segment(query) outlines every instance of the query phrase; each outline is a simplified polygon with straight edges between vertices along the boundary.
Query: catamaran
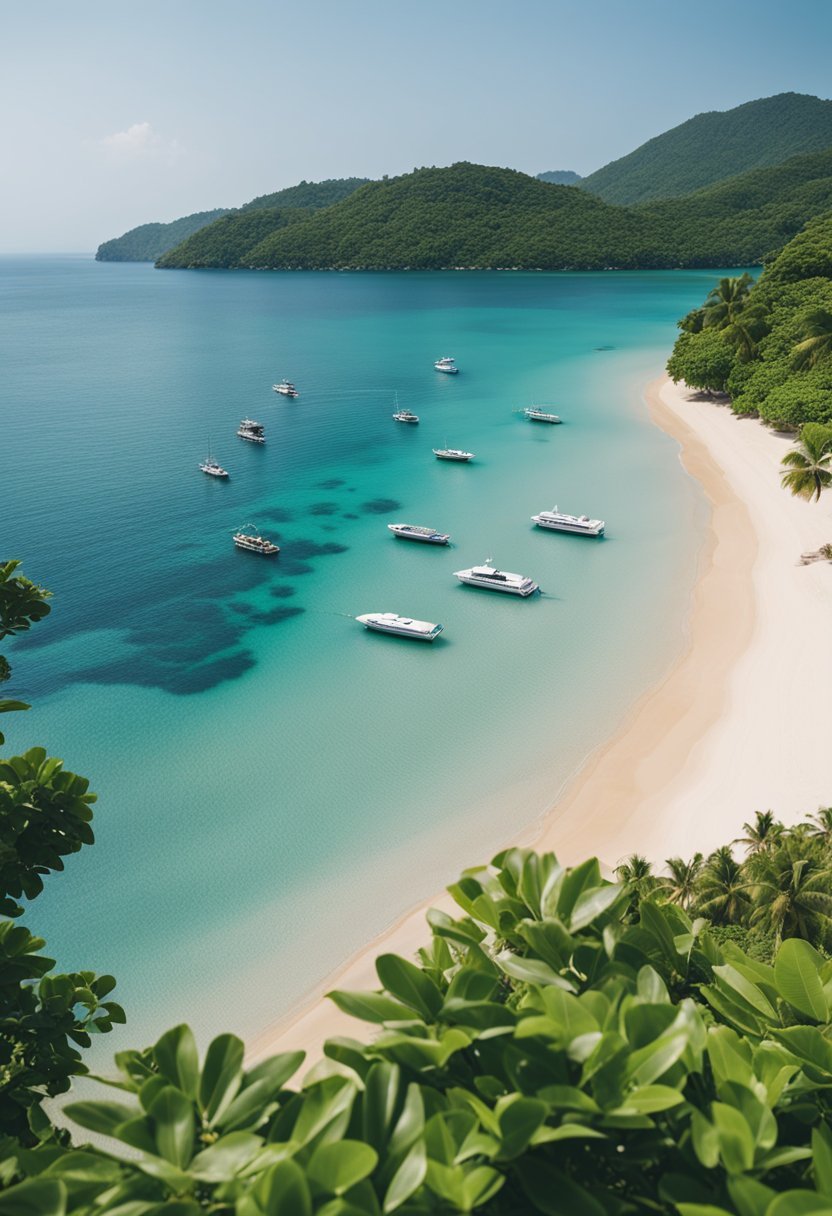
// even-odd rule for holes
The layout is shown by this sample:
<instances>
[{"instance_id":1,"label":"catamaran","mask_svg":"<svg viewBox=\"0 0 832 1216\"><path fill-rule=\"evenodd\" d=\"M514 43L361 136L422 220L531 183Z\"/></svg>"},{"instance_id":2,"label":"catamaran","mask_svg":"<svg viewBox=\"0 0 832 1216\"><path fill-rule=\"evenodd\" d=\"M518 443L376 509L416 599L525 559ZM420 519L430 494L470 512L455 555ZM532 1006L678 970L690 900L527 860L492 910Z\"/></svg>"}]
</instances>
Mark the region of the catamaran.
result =
<instances>
[{"instance_id":1,"label":"catamaran","mask_svg":"<svg viewBox=\"0 0 832 1216\"><path fill-rule=\"evenodd\" d=\"M430 642L433 642L443 629L443 625L414 619L392 613L370 613L357 616L355 619L369 630Z\"/></svg>"},{"instance_id":2,"label":"catamaran","mask_svg":"<svg viewBox=\"0 0 832 1216\"><path fill-rule=\"evenodd\" d=\"M498 570L491 563L492 559L488 558L483 565L455 572L455 576L462 582L468 585L528 597L539 589L537 584L526 576Z\"/></svg>"},{"instance_id":3,"label":"catamaran","mask_svg":"<svg viewBox=\"0 0 832 1216\"><path fill-rule=\"evenodd\" d=\"M458 374L459 368L456 366L454 358L445 356L435 361L434 366L437 371L449 374Z\"/></svg>"},{"instance_id":4,"label":"catamaran","mask_svg":"<svg viewBox=\"0 0 832 1216\"><path fill-rule=\"evenodd\" d=\"M261 536L252 524L248 524L233 535L234 545L239 548L262 555L272 556L280 552L279 546Z\"/></svg>"},{"instance_id":5,"label":"catamaran","mask_svg":"<svg viewBox=\"0 0 832 1216\"><path fill-rule=\"evenodd\" d=\"M605 521L597 519L591 519L585 515L577 516L561 512L556 507L551 511L543 511L531 517L532 522L542 528L591 536L595 537L603 534L605 529Z\"/></svg>"},{"instance_id":6,"label":"catamaran","mask_svg":"<svg viewBox=\"0 0 832 1216\"><path fill-rule=\"evenodd\" d=\"M440 533L430 527L399 523L387 524L388 529L398 538L439 545L447 545L450 540L450 535Z\"/></svg>"}]
</instances>

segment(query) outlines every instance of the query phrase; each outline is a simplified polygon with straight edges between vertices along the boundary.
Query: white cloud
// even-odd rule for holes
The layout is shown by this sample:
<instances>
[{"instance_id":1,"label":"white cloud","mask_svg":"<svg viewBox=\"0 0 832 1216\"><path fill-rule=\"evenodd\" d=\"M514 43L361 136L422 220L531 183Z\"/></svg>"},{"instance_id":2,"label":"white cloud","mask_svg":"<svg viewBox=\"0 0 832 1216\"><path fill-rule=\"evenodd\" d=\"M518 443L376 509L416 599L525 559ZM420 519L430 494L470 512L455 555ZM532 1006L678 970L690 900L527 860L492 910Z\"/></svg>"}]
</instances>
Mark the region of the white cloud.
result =
<instances>
[{"instance_id":1,"label":"white cloud","mask_svg":"<svg viewBox=\"0 0 832 1216\"><path fill-rule=\"evenodd\" d=\"M170 162L178 159L181 154L181 148L176 140L165 140L155 131L149 122L132 123L127 129L101 138L98 143L111 157L120 161L132 161L151 158L162 158Z\"/></svg>"}]
</instances>

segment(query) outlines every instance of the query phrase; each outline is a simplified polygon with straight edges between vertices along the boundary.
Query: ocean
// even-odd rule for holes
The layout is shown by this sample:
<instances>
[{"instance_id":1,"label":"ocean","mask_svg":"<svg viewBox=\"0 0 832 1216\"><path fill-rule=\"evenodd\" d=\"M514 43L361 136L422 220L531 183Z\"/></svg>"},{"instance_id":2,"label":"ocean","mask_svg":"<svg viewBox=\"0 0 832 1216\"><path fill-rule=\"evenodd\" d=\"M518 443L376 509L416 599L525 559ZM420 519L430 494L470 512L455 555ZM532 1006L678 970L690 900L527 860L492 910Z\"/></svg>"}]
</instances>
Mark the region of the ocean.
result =
<instances>
[{"instance_id":1,"label":"ocean","mask_svg":"<svg viewBox=\"0 0 832 1216\"><path fill-rule=\"evenodd\" d=\"M680 651L706 511L699 488L680 467L676 444L651 424L640 394L665 363L678 317L700 302L721 272L499 273L334 273L160 272L145 264L97 264L85 255L0 259L1 438L0 557L22 557L26 574L54 592L50 617L7 647L14 674L4 693L33 701L30 713L5 717L6 752L41 744L97 790L95 845L70 858L26 915L61 967L113 972L130 1021L106 1046L142 1045L179 1020L189 1019L203 1037L226 1028L251 1036L293 1008L334 967L414 904L528 829ZM543 593L527 601L462 587L452 572L486 559L537 580ZM351 617L390 610L444 624L444 634L431 646L366 633ZM529 516L554 506L607 520L606 538L597 541L535 530ZM396 541L385 526L394 520L429 525L453 534L448 549ZM249 522L282 547L274 560L235 550L231 533ZM267 445L246 444L234 432L244 416L265 424ZM535 402L562 416L562 426L527 423L518 411ZM209 449L232 474L226 483L205 476L196 467ZM430 449L448 445L475 452L469 465L438 462ZM395 397L422 418L418 427L392 422ZM455 378L435 373L432 362L447 353L462 369ZM301 393L291 401L270 391L285 376Z\"/></svg>"}]
</instances>

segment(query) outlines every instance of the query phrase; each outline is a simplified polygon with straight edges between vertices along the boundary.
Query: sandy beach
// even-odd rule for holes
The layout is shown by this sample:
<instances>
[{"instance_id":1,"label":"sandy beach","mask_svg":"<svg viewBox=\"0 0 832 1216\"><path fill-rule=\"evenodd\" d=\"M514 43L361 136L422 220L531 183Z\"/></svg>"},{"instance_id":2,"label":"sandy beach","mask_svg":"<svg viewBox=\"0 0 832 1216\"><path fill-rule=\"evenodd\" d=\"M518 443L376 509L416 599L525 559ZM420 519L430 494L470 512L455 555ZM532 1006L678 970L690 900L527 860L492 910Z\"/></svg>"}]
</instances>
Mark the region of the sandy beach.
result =
<instances>
[{"instance_id":1,"label":"sandy beach","mask_svg":"<svg viewBox=\"0 0 832 1216\"><path fill-rule=\"evenodd\" d=\"M516 842L554 851L568 863L596 853L609 868L635 850L660 863L668 856L706 852L735 838L756 810L771 809L787 823L795 823L820 806L832 804L829 687L832 670L832 563L800 564L800 555L832 540L832 493L818 504L795 499L780 488L779 464L791 440L663 378L647 386L644 400L654 422L679 442L683 468L700 483L711 509L689 612L686 648L661 682L639 701L614 737L591 757L556 804ZM448 895L427 901L388 929L323 985L313 1003L249 1043L251 1060L277 1051L304 1048L314 1062L326 1037L361 1037L368 1029L320 998L330 988L377 987L373 960L387 950L410 956L430 937L423 917L427 906L453 907Z\"/></svg>"}]
</instances>

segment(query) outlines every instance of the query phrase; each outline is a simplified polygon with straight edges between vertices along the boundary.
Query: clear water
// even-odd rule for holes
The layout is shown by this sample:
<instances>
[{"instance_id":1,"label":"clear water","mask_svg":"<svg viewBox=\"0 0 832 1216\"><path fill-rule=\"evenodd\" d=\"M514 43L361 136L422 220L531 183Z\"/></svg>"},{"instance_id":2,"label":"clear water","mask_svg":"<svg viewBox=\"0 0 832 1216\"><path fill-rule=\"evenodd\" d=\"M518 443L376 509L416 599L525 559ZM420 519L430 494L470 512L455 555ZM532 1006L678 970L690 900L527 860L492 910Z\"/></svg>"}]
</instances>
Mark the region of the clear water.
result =
<instances>
[{"instance_id":1,"label":"clear water","mask_svg":"<svg viewBox=\"0 0 832 1216\"><path fill-rule=\"evenodd\" d=\"M573 274L288 274L159 272L143 265L98 265L82 257L0 260L2 481L0 485L0 555L24 557L27 572L55 592L51 618L11 647L14 694L34 699L32 712L4 722L13 749L40 743L94 781L97 841L50 881L30 918L61 964L114 972L132 1020L126 1038L137 1043L186 1015L204 1034L227 1026L252 1034L285 1012L349 954L408 908L529 826L679 650L704 513L700 495L678 465L674 444L650 424L640 395L644 383L660 371L679 316L704 297L716 272ZM452 571L487 558L537 580L546 594L526 602L463 588ZM444 623L446 633L431 647L367 634L349 616L388 609ZM528 516L553 505L607 519L607 538L598 542L535 530ZM384 525L398 519L452 532L451 550L396 542ZM230 533L250 520L283 547L273 562L234 550ZM560 428L527 423L514 411L532 402L550 404L566 420ZM259 449L234 435L244 415L264 422L269 442ZM476 452L471 466L437 463L430 448L447 444ZM232 478L225 484L197 472L209 442ZM417 428L392 422L394 393L423 419ZM463 372L453 379L433 372L433 359L454 354ZM302 396L291 402L270 392L283 375L297 381Z\"/></svg>"}]
</instances>

